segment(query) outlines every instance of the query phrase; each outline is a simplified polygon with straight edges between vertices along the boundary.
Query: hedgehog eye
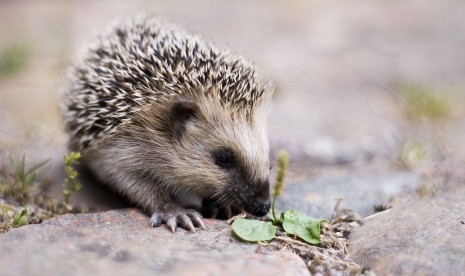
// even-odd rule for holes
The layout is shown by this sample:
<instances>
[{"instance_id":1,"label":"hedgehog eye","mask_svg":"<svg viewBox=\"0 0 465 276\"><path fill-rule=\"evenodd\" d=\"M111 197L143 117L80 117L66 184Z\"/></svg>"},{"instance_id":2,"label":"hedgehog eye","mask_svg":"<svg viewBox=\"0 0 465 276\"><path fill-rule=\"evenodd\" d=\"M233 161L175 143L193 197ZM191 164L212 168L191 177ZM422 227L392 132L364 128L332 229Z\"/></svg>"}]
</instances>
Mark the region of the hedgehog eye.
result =
<instances>
[{"instance_id":1,"label":"hedgehog eye","mask_svg":"<svg viewBox=\"0 0 465 276\"><path fill-rule=\"evenodd\" d=\"M216 153L215 158L215 162L219 167L224 168L230 168L232 167L234 162L232 153L231 152L226 150L223 150Z\"/></svg>"}]
</instances>

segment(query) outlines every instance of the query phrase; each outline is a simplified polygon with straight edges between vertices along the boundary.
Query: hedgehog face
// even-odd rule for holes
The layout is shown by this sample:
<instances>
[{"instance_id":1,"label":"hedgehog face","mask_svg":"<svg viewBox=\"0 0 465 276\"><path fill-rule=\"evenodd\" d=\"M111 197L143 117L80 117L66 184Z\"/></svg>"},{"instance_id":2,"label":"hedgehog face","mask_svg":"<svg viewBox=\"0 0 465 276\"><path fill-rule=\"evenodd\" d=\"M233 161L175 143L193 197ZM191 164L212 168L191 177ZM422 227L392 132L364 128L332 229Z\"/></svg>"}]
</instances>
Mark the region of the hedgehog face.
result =
<instances>
[{"instance_id":1,"label":"hedgehog face","mask_svg":"<svg viewBox=\"0 0 465 276\"><path fill-rule=\"evenodd\" d=\"M246 164L251 161L257 166L261 165L258 160L247 160L247 157L240 153L234 152L234 150L227 148L220 148L212 153L212 159L221 171L228 175L227 177L230 187L226 187L223 191L224 195L229 195L231 202L228 204L233 204L238 208L243 209L248 212L258 216L263 216L268 212L270 207L268 174L265 174L257 177L254 171Z\"/></svg>"},{"instance_id":2,"label":"hedgehog face","mask_svg":"<svg viewBox=\"0 0 465 276\"><path fill-rule=\"evenodd\" d=\"M269 148L265 130L266 121L263 113L258 107L250 113L234 110L211 98L202 101L180 100L174 103L170 113L169 125L174 153L178 157L172 158L173 164L173 174L182 176L183 185L195 193L205 198L212 198L225 207L233 206L258 216L265 215L270 209L269 188Z\"/></svg>"}]
</instances>

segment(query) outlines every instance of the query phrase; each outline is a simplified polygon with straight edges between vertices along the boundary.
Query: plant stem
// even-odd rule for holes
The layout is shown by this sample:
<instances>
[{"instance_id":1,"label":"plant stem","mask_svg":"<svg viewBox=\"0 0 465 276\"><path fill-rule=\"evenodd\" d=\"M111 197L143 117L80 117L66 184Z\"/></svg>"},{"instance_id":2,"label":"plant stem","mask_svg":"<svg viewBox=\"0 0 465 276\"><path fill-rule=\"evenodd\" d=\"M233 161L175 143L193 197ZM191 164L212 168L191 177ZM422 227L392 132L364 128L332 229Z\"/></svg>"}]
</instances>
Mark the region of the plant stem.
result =
<instances>
[{"instance_id":1,"label":"plant stem","mask_svg":"<svg viewBox=\"0 0 465 276\"><path fill-rule=\"evenodd\" d=\"M275 224L277 223L277 220L275 214L275 201L277 196L275 195L273 196L272 205L271 207L273 219Z\"/></svg>"},{"instance_id":2,"label":"plant stem","mask_svg":"<svg viewBox=\"0 0 465 276\"><path fill-rule=\"evenodd\" d=\"M279 224L279 220L276 218L274 205L275 207L275 201L282 191L283 190L285 173L289 162L289 157L288 153L284 150L280 150L278 153L278 163L277 161L278 166L277 170L276 181L273 187L273 191L272 196L273 196L272 205L272 214L274 221L275 224Z\"/></svg>"}]
</instances>

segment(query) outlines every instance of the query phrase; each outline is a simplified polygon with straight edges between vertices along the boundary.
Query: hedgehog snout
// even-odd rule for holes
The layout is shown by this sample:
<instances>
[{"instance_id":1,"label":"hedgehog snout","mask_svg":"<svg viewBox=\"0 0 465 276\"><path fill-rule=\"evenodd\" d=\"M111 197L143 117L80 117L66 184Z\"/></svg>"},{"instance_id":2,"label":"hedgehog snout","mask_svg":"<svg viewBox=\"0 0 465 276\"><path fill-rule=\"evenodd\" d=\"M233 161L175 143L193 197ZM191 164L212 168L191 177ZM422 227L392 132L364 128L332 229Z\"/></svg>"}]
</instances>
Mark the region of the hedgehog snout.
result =
<instances>
[{"instance_id":1,"label":"hedgehog snout","mask_svg":"<svg viewBox=\"0 0 465 276\"><path fill-rule=\"evenodd\" d=\"M256 201L253 205L253 210L251 213L256 216L260 217L266 215L269 211L271 206L271 202L269 198L265 200L260 199Z\"/></svg>"},{"instance_id":2,"label":"hedgehog snout","mask_svg":"<svg viewBox=\"0 0 465 276\"><path fill-rule=\"evenodd\" d=\"M271 203L269 189L269 182L267 181L258 187L260 187L260 188L249 199L249 201L246 207L246 211L256 216L262 216L266 215L269 211L271 206Z\"/></svg>"}]
</instances>

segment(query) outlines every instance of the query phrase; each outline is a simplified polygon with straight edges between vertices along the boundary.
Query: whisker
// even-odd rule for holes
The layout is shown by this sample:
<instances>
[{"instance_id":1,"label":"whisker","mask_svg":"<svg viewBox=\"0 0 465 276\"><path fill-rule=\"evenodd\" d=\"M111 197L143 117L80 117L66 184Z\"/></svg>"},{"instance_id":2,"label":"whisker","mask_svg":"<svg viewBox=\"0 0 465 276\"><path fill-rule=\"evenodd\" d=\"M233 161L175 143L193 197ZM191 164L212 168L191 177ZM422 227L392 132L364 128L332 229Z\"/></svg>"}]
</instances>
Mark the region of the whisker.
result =
<instances>
[{"instance_id":1,"label":"whisker","mask_svg":"<svg viewBox=\"0 0 465 276\"><path fill-rule=\"evenodd\" d=\"M227 197L227 193L223 193L223 195L217 199L207 207L213 207L219 205L222 201L223 200ZM216 194L212 197L214 197L218 194Z\"/></svg>"}]
</instances>

